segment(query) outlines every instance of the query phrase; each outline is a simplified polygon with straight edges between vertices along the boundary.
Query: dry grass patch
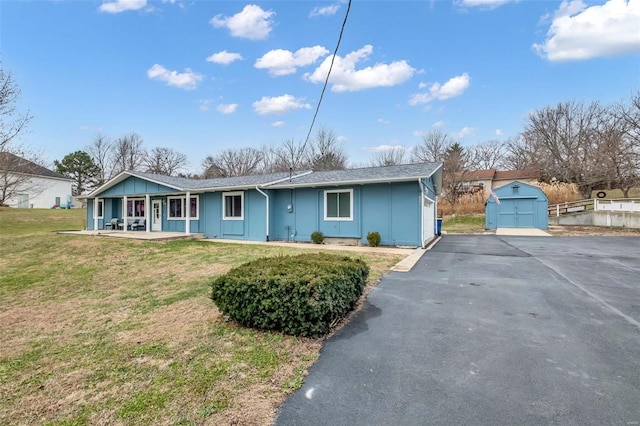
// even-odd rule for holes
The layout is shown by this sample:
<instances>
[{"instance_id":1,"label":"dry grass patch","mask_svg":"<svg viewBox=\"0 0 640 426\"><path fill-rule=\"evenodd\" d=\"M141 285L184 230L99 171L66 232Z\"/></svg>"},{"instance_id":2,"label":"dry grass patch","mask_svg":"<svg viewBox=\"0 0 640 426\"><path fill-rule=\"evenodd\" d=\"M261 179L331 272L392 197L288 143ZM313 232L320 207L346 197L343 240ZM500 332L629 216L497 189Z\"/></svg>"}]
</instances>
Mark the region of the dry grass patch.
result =
<instances>
[{"instance_id":1,"label":"dry grass patch","mask_svg":"<svg viewBox=\"0 0 640 426\"><path fill-rule=\"evenodd\" d=\"M301 386L308 367L317 359L322 341L245 329L223 319L209 297L209 279L256 257L296 253L296 248L224 244L194 241L150 242L55 234L40 228L37 221L21 220L13 235L4 215L0 240L0 360L0 424L268 424L286 396ZM376 282L401 256L377 254L359 254L371 267L371 283ZM49 218L54 212L37 213Z\"/></svg>"}]
</instances>

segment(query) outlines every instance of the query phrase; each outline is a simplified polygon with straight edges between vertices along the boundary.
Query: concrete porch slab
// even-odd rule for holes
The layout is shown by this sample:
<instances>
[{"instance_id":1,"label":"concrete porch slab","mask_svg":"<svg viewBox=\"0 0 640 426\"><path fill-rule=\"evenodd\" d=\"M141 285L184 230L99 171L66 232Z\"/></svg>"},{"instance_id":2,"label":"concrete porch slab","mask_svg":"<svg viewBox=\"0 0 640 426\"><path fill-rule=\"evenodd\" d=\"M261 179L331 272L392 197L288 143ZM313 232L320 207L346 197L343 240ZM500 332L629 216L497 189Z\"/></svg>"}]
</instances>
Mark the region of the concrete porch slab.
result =
<instances>
[{"instance_id":1,"label":"concrete porch slab","mask_svg":"<svg viewBox=\"0 0 640 426\"><path fill-rule=\"evenodd\" d=\"M543 230L535 228L497 228L496 231L496 235L501 236L552 236Z\"/></svg>"}]
</instances>

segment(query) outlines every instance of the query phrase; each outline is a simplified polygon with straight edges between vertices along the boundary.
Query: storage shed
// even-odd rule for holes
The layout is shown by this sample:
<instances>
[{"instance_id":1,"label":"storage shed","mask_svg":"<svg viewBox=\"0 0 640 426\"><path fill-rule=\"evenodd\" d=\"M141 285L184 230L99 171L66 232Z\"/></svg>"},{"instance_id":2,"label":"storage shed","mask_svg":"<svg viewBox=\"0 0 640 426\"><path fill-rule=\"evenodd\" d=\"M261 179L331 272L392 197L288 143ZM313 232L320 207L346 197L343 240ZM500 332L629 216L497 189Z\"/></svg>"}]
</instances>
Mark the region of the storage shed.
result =
<instances>
[{"instance_id":1,"label":"storage shed","mask_svg":"<svg viewBox=\"0 0 640 426\"><path fill-rule=\"evenodd\" d=\"M529 228L548 229L548 199L542 190L537 187L517 181L496 189L488 199L485 205L486 229L506 228Z\"/></svg>"}]
</instances>

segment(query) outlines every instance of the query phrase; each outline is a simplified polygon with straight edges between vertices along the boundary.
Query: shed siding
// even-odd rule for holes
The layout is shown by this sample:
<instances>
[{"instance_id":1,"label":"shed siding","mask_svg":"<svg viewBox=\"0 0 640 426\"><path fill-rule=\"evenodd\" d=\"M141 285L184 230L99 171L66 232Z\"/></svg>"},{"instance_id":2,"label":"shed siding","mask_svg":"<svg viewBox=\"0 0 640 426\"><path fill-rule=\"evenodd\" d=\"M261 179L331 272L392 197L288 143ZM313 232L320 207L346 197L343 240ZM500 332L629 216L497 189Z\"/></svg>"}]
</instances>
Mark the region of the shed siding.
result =
<instances>
[{"instance_id":1,"label":"shed siding","mask_svg":"<svg viewBox=\"0 0 640 426\"><path fill-rule=\"evenodd\" d=\"M520 182L514 182L499 188L494 191L500 201L498 205L493 197L489 197L486 204L485 221L485 226L487 229L506 228L531 228L548 229L548 218L547 214L548 200L545 194L540 188ZM517 192L513 189L517 185Z\"/></svg>"}]
</instances>

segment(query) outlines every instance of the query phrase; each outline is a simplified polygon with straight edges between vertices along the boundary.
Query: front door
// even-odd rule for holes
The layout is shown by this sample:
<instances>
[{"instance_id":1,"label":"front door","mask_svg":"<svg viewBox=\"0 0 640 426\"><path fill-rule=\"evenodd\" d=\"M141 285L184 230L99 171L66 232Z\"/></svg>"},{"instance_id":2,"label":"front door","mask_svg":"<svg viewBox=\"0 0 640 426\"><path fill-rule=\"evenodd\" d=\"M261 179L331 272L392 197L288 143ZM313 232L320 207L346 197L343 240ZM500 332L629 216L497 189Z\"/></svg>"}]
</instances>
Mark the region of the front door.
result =
<instances>
[{"instance_id":1,"label":"front door","mask_svg":"<svg viewBox=\"0 0 640 426\"><path fill-rule=\"evenodd\" d=\"M162 231L162 200L152 200L152 222L151 231Z\"/></svg>"}]
</instances>

